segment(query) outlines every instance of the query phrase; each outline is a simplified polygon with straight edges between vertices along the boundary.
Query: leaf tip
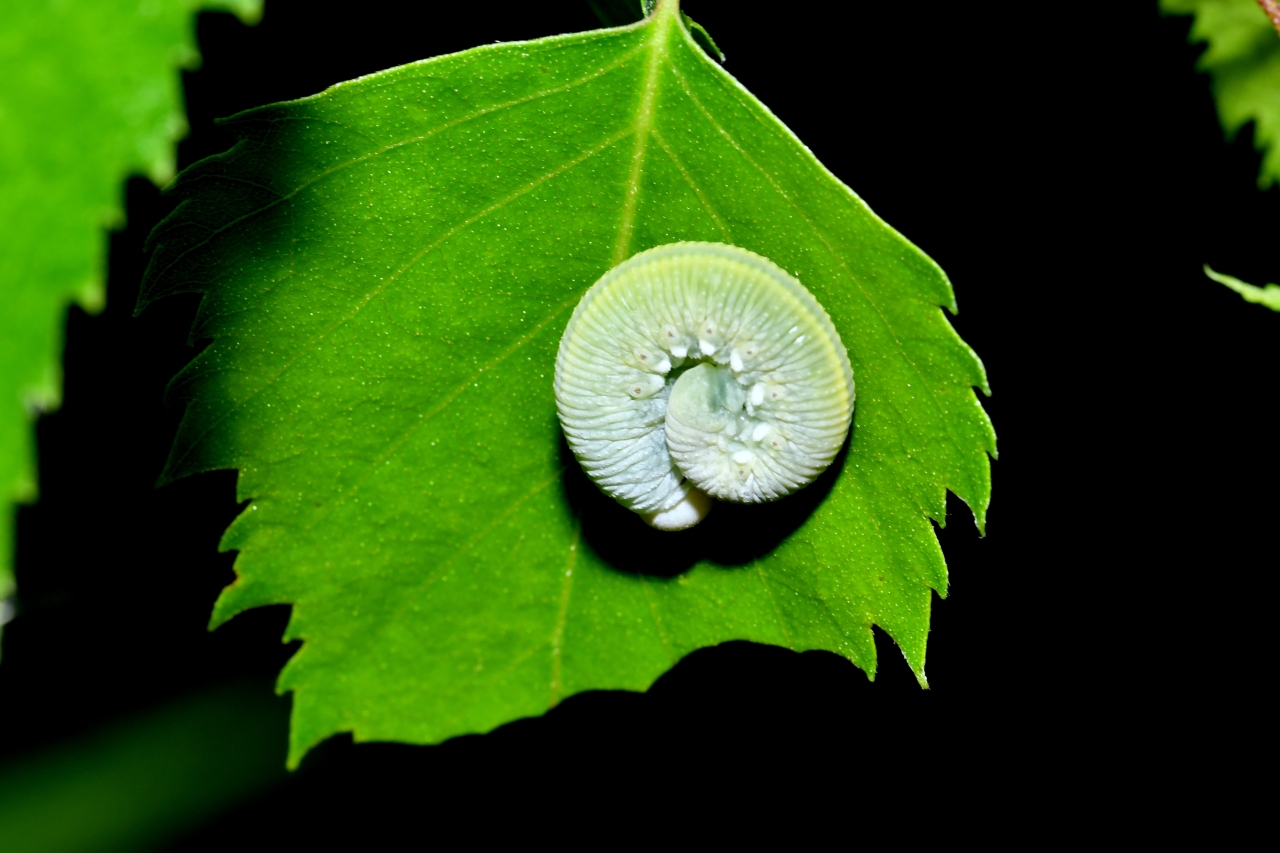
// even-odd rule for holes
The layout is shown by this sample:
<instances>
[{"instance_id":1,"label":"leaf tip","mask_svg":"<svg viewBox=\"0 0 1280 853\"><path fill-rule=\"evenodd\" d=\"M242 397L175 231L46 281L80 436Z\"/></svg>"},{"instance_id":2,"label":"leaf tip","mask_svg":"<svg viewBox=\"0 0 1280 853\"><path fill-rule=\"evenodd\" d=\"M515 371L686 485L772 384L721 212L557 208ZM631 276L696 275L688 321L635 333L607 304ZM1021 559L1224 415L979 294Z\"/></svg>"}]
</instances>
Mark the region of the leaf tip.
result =
<instances>
[{"instance_id":1,"label":"leaf tip","mask_svg":"<svg viewBox=\"0 0 1280 853\"><path fill-rule=\"evenodd\" d=\"M296 730L296 725L291 723L286 766L287 770L291 772L298 770L303 759L308 753L314 744L300 744L294 734Z\"/></svg>"},{"instance_id":2,"label":"leaf tip","mask_svg":"<svg viewBox=\"0 0 1280 853\"><path fill-rule=\"evenodd\" d=\"M925 663L924 659L925 651L923 644L919 650L919 660L918 664L913 660L906 647L900 645L899 648L910 669L915 677L920 688L925 690L929 689L929 685L927 677L925 673Z\"/></svg>"},{"instance_id":3,"label":"leaf tip","mask_svg":"<svg viewBox=\"0 0 1280 853\"><path fill-rule=\"evenodd\" d=\"M975 506L971 508L976 528L979 534L980 538L985 538L986 534L987 515L989 508L991 491L989 482L985 493L979 500L975 501Z\"/></svg>"},{"instance_id":4,"label":"leaf tip","mask_svg":"<svg viewBox=\"0 0 1280 853\"><path fill-rule=\"evenodd\" d=\"M241 579L237 573L236 579L222 589L213 607L207 627L207 631L213 631L220 627L245 609L236 599L241 588Z\"/></svg>"},{"instance_id":5,"label":"leaf tip","mask_svg":"<svg viewBox=\"0 0 1280 853\"><path fill-rule=\"evenodd\" d=\"M309 753L323 742L334 736L346 735L355 743L359 743L361 739L353 728L339 728L327 731L308 727L302 715L296 689L288 687L281 683L277 684L277 695L283 695L287 692L292 692L292 709L289 732L288 751L286 759L286 768L290 771L296 771Z\"/></svg>"},{"instance_id":6,"label":"leaf tip","mask_svg":"<svg viewBox=\"0 0 1280 853\"><path fill-rule=\"evenodd\" d=\"M705 27L695 21L681 10L680 18L689 36L698 47L706 53L716 57L722 65L728 60Z\"/></svg>"},{"instance_id":7,"label":"leaf tip","mask_svg":"<svg viewBox=\"0 0 1280 853\"><path fill-rule=\"evenodd\" d=\"M159 489L169 485L181 479L181 475L175 474L170 464L167 463L155 480L153 488Z\"/></svg>"}]
</instances>

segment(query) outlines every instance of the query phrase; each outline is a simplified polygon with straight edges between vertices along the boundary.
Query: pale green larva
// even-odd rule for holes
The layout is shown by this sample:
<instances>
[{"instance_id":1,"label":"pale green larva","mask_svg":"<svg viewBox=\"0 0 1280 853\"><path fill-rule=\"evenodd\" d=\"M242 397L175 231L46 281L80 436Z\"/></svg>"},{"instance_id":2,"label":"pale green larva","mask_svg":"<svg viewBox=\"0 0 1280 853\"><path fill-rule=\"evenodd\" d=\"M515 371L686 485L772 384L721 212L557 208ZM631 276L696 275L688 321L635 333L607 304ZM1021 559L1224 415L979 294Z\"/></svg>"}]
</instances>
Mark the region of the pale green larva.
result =
<instances>
[{"instance_id":1,"label":"pale green larva","mask_svg":"<svg viewBox=\"0 0 1280 853\"><path fill-rule=\"evenodd\" d=\"M716 500L751 503L775 500L808 485L832 462L849 432L854 406L854 381L847 352L825 310L800 282L762 256L731 245L687 242L661 246L638 254L609 271L587 291L571 318L561 340L555 371L555 391L560 420L571 448L591 479L606 493L659 529L680 531L705 518Z\"/></svg>"}]
</instances>

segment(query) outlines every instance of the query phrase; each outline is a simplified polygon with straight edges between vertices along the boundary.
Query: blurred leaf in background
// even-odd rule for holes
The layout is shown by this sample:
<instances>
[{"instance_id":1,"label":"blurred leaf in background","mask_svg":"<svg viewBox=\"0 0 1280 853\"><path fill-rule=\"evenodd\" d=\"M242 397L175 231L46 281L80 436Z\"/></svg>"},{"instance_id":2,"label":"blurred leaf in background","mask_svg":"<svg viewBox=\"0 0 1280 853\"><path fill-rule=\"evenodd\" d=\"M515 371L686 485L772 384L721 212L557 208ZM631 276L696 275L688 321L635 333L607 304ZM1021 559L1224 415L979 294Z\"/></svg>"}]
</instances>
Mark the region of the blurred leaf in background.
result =
<instances>
[{"instance_id":1,"label":"blurred leaf in background","mask_svg":"<svg viewBox=\"0 0 1280 853\"><path fill-rule=\"evenodd\" d=\"M144 173L160 185L169 182L175 170L174 142L186 131L177 69L196 66L193 15L199 8L231 10L248 23L258 19L262 0L16 0L0 3L0 243L0 603L15 591L12 570L14 502L34 500L37 491L32 418L58 405L61 392L61 346L65 307L73 300L91 312L104 305L105 229L122 224L122 180L131 173ZM13 611L8 602L0 605L0 623Z\"/></svg>"},{"instance_id":2,"label":"blurred leaf in background","mask_svg":"<svg viewBox=\"0 0 1280 853\"><path fill-rule=\"evenodd\" d=\"M1280 311L1280 285L1269 283L1262 287L1252 285L1235 277L1216 272L1206 265L1204 269L1206 275L1212 280L1224 285L1239 294L1245 301L1267 307L1274 311Z\"/></svg>"},{"instance_id":3,"label":"blurred leaf in background","mask_svg":"<svg viewBox=\"0 0 1280 853\"><path fill-rule=\"evenodd\" d=\"M223 687L117 724L97 733L0 767L0 851L7 853L90 853L148 849L286 778L284 759L288 701L274 697L261 683Z\"/></svg>"},{"instance_id":4,"label":"blurred leaf in background","mask_svg":"<svg viewBox=\"0 0 1280 853\"><path fill-rule=\"evenodd\" d=\"M1280 35L1257 0L1161 0L1161 9L1167 14L1195 15L1195 21L1190 32L1191 41L1209 43L1197 66L1211 75L1220 120L1229 137L1233 137L1249 121L1255 122L1254 143L1264 155L1258 180L1263 189L1280 181Z\"/></svg>"}]
</instances>

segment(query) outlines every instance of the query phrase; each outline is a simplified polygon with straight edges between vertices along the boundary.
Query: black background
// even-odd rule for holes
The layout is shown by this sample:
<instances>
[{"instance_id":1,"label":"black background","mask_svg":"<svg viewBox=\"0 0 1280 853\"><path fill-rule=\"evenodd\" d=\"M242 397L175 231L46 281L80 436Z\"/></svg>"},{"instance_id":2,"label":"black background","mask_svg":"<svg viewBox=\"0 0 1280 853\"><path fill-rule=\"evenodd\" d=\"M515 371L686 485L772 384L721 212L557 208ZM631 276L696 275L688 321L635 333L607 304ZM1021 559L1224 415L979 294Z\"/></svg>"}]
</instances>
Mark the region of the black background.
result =
<instances>
[{"instance_id":1,"label":"black background","mask_svg":"<svg viewBox=\"0 0 1280 853\"><path fill-rule=\"evenodd\" d=\"M734 643L693 653L645 694L583 694L542 717L431 748L327 742L275 793L226 815L179 846L197 851L258 839L291 842L412 830L425 840L464 830L479 838L505 827L559 840L593 816L612 818L612 838L695 820L743 828L778 820L850 834L899 804L924 825L955 802L974 802L955 822L1055 812L1135 816L1138 801L1171 809L1206 768L1258 752L1269 657L1277 473L1270 424L1280 318L1202 277L1203 262L1259 284L1280 277L1280 190L1258 191L1250 130L1225 143L1183 18L1160 19L1153 1L1096 5L854 3L753 5L724 0L686 0L685 9L709 30L728 57L727 67L879 214L938 261L953 279L962 311L953 323L986 362L995 396L985 401L1001 440L987 537L979 540L967 509L953 498L942 540L953 578L949 598L935 603L927 669L932 689L921 691L891 640L877 632L881 668L874 684L842 658ZM162 407L164 384L195 352L185 344L195 299L168 298L132 319L147 234L172 205L145 180L127 184L128 227L111 237L108 308L99 316L69 312L63 409L38 422L42 500L18 513L19 616L5 631L0 683L0 756L30 751L210 685L250 677L266 690L291 650L280 644L287 608L253 610L211 634L203 627L234 556L215 551L220 533L237 512L230 471L153 489L180 413ZM587 0L456 5L376 0L344 4L267 0L264 20L252 29L223 14L198 18L203 68L183 75L192 134L179 147L183 167L231 144L212 119L267 102L309 95L344 79L479 44L596 27Z\"/></svg>"}]
</instances>

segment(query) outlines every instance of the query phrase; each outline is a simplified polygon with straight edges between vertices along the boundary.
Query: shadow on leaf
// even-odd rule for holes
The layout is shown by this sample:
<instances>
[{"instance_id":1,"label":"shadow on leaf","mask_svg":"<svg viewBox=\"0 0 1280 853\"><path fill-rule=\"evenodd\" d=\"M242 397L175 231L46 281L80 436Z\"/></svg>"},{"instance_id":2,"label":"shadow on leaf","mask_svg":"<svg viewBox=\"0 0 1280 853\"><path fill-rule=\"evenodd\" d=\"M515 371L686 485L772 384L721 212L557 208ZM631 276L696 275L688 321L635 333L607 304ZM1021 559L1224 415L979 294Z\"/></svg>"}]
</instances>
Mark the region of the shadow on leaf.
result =
<instances>
[{"instance_id":1,"label":"shadow on leaf","mask_svg":"<svg viewBox=\"0 0 1280 853\"><path fill-rule=\"evenodd\" d=\"M807 520L829 493L844 464L848 451L848 440L828 469L813 484L777 502L750 505L719 502L706 520L692 529L676 532L660 531L650 527L637 515L607 496L588 478L561 435L560 455L564 470L561 487L572 510L581 520L583 540L609 565L619 572L664 577L676 577L703 560L727 567L743 566L771 552Z\"/></svg>"}]
</instances>

